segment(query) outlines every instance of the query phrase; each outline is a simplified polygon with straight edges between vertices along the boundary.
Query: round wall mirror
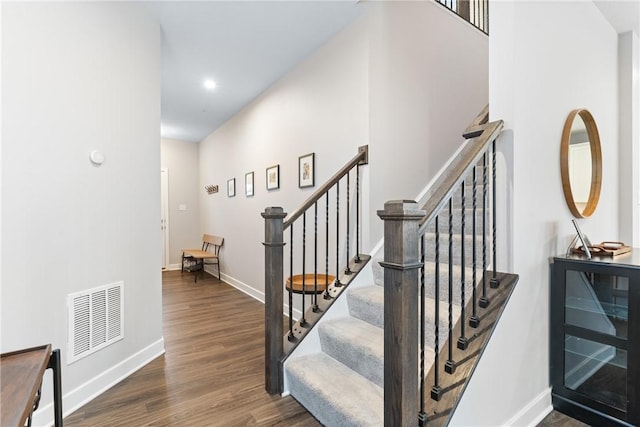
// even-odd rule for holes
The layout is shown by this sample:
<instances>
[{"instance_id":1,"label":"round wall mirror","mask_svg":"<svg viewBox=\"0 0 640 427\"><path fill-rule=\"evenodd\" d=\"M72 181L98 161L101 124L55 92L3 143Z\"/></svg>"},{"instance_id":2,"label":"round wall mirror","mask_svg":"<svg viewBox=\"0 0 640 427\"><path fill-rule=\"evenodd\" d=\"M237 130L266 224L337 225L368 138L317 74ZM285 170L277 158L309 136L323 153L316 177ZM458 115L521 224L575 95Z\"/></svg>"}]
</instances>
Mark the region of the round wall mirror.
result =
<instances>
[{"instance_id":1,"label":"round wall mirror","mask_svg":"<svg viewBox=\"0 0 640 427\"><path fill-rule=\"evenodd\" d=\"M561 144L561 171L563 192L568 206L571 212L575 217L582 218L590 216L596 209L601 190L602 164L600 140L597 126L593 117L587 109L576 109L571 112L567 118L564 126Z\"/></svg>"}]
</instances>

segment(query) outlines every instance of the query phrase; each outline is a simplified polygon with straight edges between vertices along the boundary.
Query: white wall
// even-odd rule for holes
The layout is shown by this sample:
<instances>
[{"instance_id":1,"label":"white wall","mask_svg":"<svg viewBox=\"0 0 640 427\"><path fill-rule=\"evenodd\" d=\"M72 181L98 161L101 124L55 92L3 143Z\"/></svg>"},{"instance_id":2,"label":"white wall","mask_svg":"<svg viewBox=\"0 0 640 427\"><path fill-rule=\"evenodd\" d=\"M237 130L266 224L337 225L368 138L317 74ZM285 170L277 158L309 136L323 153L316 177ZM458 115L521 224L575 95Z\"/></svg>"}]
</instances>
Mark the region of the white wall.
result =
<instances>
[{"instance_id":1,"label":"white wall","mask_svg":"<svg viewBox=\"0 0 640 427\"><path fill-rule=\"evenodd\" d=\"M491 6L490 67L490 102L492 119L504 119L506 131L501 138L502 164L506 164L509 213L505 221L512 226L509 238L511 252L500 256L501 267L520 275L520 280L503 315L498 328L488 345L454 417L452 425L534 425L550 406L548 341L549 291L549 257L564 253L573 235L570 213L563 198L559 161L560 140L564 122L570 110L581 107L589 109L597 122L602 142L603 178L600 203L592 218L579 221L582 228L594 242L618 238L618 207L617 35L592 2L519 2L493 2Z\"/></svg>"},{"instance_id":2,"label":"white wall","mask_svg":"<svg viewBox=\"0 0 640 427\"><path fill-rule=\"evenodd\" d=\"M64 409L67 413L163 351L162 335L159 213L160 197L159 175L160 157L160 28L138 5L123 3L15 3L2 4L2 227L1 352L49 343L62 350ZM67 365L67 318L66 297L70 293L122 280L125 285L124 339L73 364ZM34 425L42 425L52 420L51 387L47 373L42 404ZM107 158L101 168L91 165L88 154L94 149L101 149Z\"/></svg>"},{"instance_id":3,"label":"white wall","mask_svg":"<svg viewBox=\"0 0 640 427\"><path fill-rule=\"evenodd\" d=\"M619 210L620 216L619 229L619 236L620 240L635 247L640 247L640 86L640 40L637 34L629 32L619 35L618 55L619 65L618 77L619 81L619 138L620 142L619 161Z\"/></svg>"},{"instance_id":4,"label":"white wall","mask_svg":"<svg viewBox=\"0 0 640 427\"><path fill-rule=\"evenodd\" d=\"M181 263L181 249L199 247L201 243L202 234L200 230L200 199L201 193L206 194L204 187L199 185L199 146L195 143L163 138L161 142L161 167L168 169L169 240L170 252L169 267L174 267ZM225 189L221 187L221 192ZM182 206L186 210L181 210Z\"/></svg>"},{"instance_id":5,"label":"white wall","mask_svg":"<svg viewBox=\"0 0 640 427\"><path fill-rule=\"evenodd\" d=\"M371 136L370 164L371 184L371 240L376 243L383 235L383 222L377 217L376 210L383 209L385 201L401 199L414 200L461 144L463 131L488 103L488 41L485 35L443 7L433 2L381 2L374 17L376 27L371 36L370 92L371 106L370 132Z\"/></svg>"},{"instance_id":6,"label":"white wall","mask_svg":"<svg viewBox=\"0 0 640 427\"><path fill-rule=\"evenodd\" d=\"M224 236L225 240L221 261L224 279L260 299L264 289L263 249L264 223L259 214L268 206L281 206L289 213L312 193L313 189L297 189L297 157L310 152L316 152L316 186L320 185L357 153L358 146L369 144L370 164L364 168L370 179L364 179L363 251L369 251L382 237L382 223L375 213L388 199L415 198L462 140L460 134L487 102L488 42L485 36L432 2L361 3L368 9L364 16L340 33L200 144L200 186L217 183L223 191L211 197L201 193L201 230ZM265 167L281 164L281 189L270 192L265 191ZM244 197L244 174L255 171L255 197ZM226 181L236 177L236 197L226 197ZM432 40L446 34L446 39L434 45Z\"/></svg>"}]
</instances>

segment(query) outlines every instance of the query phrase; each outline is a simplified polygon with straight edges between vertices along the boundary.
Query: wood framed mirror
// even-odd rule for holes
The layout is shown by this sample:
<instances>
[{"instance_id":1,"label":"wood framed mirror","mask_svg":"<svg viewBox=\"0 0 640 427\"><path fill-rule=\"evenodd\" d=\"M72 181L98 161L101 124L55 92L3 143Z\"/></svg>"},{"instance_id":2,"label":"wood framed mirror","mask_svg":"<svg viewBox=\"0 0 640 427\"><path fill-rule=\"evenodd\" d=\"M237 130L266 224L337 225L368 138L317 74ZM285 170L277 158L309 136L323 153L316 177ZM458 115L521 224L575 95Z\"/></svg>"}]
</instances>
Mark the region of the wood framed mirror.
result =
<instances>
[{"instance_id":1,"label":"wood framed mirror","mask_svg":"<svg viewBox=\"0 0 640 427\"><path fill-rule=\"evenodd\" d=\"M572 214L579 219L591 216L595 210L600 196L602 176L602 161L600 139L596 123L590 112L585 109L577 109L570 112L565 122L562 135L560 156L562 184L565 199Z\"/></svg>"}]
</instances>

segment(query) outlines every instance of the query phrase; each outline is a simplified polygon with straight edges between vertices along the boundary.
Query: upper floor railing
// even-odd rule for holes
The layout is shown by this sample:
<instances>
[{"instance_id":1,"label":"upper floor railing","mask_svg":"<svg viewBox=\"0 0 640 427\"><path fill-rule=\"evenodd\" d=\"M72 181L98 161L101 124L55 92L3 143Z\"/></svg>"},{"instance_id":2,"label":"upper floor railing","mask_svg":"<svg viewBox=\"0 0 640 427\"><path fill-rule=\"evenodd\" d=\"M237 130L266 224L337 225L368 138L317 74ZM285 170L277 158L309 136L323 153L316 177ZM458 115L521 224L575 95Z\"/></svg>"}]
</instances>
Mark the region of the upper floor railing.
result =
<instances>
[{"instance_id":1,"label":"upper floor railing","mask_svg":"<svg viewBox=\"0 0 640 427\"><path fill-rule=\"evenodd\" d=\"M436 0L436 2L446 7L483 32L488 35L489 33L489 0Z\"/></svg>"}]
</instances>

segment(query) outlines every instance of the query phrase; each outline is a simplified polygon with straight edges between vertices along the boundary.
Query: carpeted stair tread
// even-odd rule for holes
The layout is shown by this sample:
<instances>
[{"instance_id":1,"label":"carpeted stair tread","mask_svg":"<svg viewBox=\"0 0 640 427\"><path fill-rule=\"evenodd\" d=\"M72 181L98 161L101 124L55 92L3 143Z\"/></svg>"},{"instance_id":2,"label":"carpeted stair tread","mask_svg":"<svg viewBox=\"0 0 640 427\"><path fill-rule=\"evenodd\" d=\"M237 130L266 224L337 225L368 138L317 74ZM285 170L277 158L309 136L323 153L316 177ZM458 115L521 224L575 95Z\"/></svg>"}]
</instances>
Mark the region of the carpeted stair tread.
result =
<instances>
[{"instance_id":1,"label":"carpeted stair tread","mask_svg":"<svg viewBox=\"0 0 640 427\"><path fill-rule=\"evenodd\" d=\"M383 329L384 317L384 289L380 286L375 285L351 290L347 296L349 303L349 308L352 316L360 319L359 315L367 319L361 319ZM426 313L425 311L425 337L428 347L434 347L435 331L435 300L427 296L425 300ZM447 337L448 314L447 289L442 287L442 281L441 286L441 298L439 315L440 321L439 340L440 344L444 343ZM455 324L460 314L460 305L455 302L452 307L453 323ZM466 297L468 300L471 294L467 293ZM426 294L433 293L433 289ZM352 307L358 307L353 311Z\"/></svg>"},{"instance_id":2,"label":"carpeted stair tread","mask_svg":"<svg viewBox=\"0 0 640 427\"><path fill-rule=\"evenodd\" d=\"M425 257L427 261L435 261L435 233L430 232L425 234L426 240L426 246ZM448 233L441 233L439 245L440 249L440 263L447 263L449 260L449 248L448 250L449 238ZM457 265L461 265L461 259L460 255L462 247L462 237L458 234L454 234L452 241L453 263ZM473 260L473 236L467 233L464 238L465 250L465 265L471 268ZM476 235L476 263L479 264L482 262L482 235ZM485 245L487 245L491 242L486 241Z\"/></svg>"},{"instance_id":3,"label":"carpeted stair tread","mask_svg":"<svg viewBox=\"0 0 640 427\"><path fill-rule=\"evenodd\" d=\"M349 308L350 315L358 319L362 320L380 328L384 328L384 290L381 286L373 285L350 290L347 295L347 299Z\"/></svg>"},{"instance_id":4,"label":"carpeted stair tread","mask_svg":"<svg viewBox=\"0 0 640 427\"><path fill-rule=\"evenodd\" d=\"M297 400L324 425L329 426L352 427L363 427L384 426L384 395L383 388L375 384L324 353L315 353L290 360L286 365L291 395Z\"/></svg>"},{"instance_id":5,"label":"carpeted stair tread","mask_svg":"<svg viewBox=\"0 0 640 427\"><path fill-rule=\"evenodd\" d=\"M379 386L383 388L384 370L384 333L383 329L362 320L352 317L345 317L323 322L318 326L322 351Z\"/></svg>"}]
</instances>

